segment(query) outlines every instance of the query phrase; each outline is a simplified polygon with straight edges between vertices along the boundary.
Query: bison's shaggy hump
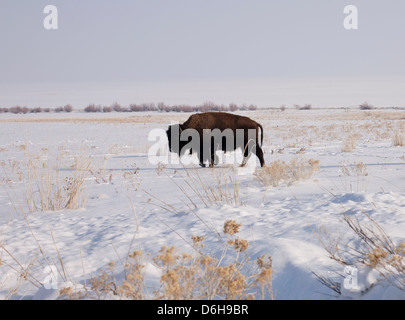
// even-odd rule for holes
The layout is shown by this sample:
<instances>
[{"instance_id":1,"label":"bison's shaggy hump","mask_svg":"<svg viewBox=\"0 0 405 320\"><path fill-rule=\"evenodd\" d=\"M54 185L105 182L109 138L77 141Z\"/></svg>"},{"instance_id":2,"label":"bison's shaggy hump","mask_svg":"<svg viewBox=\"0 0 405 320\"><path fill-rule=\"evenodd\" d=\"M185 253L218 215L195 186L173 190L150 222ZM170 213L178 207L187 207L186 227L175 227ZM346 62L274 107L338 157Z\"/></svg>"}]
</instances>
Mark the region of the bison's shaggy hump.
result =
<instances>
[{"instance_id":1,"label":"bison's shaggy hump","mask_svg":"<svg viewBox=\"0 0 405 320\"><path fill-rule=\"evenodd\" d=\"M247 117L223 112L208 112L191 115L187 121L177 127L173 126L169 126L167 133L169 141L169 150L180 154L182 149L187 143L187 141L176 141L179 146L179 150L172 150L171 146L173 129L183 131L187 129L193 129L198 132L200 139L200 150L192 150L192 152L196 152L200 161L200 165L204 166L204 162L209 159L210 165L214 165L216 161L215 151L223 149L221 150L225 152L235 150L240 147L244 152L244 159L241 165L245 164L251 152L255 154L259 159L261 166L264 166L264 161L263 152L261 148L263 141L263 129L261 125L255 121ZM213 142L210 148L208 159L205 158L204 153L202 140L203 140L203 129L215 130L213 129L219 129L222 133L225 130L232 130L233 134L234 140L231 146L223 143L221 149L217 149ZM240 145L237 144L241 142L236 140L237 132L237 131L243 128L243 143ZM249 134L249 130L255 130L255 138L253 139ZM259 145L258 133L260 127L261 135L260 143Z\"/></svg>"}]
</instances>

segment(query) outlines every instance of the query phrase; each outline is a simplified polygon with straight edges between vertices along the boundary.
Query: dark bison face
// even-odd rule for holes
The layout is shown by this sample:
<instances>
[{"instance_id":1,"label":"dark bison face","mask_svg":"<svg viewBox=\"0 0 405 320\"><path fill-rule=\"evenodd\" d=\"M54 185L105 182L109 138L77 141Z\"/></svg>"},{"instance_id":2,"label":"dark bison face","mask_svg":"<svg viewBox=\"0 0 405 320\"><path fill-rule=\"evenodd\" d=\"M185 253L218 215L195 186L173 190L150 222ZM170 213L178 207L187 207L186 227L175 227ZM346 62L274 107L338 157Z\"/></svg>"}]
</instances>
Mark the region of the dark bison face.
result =
<instances>
[{"instance_id":1,"label":"dark bison face","mask_svg":"<svg viewBox=\"0 0 405 320\"><path fill-rule=\"evenodd\" d=\"M185 154L184 153L183 147L189 142L187 141L182 141L181 142L180 137L182 130L182 129L181 125L178 124L169 126L167 131L166 132L168 140L169 147L169 151L180 155L180 152L183 151L181 155Z\"/></svg>"},{"instance_id":2,"label":"dark bison face","mask_svg":"<svg viewBox=\"0 0 405 320\"><path fill-rule=\"evenodd\" d=\"M172 139L171 135L172 137L172 126L169 126L167 131L166 132L168 140L169 150L170 152L174 152L172 150L172 145L171 143Z\"/></svg>"}]
</instances>

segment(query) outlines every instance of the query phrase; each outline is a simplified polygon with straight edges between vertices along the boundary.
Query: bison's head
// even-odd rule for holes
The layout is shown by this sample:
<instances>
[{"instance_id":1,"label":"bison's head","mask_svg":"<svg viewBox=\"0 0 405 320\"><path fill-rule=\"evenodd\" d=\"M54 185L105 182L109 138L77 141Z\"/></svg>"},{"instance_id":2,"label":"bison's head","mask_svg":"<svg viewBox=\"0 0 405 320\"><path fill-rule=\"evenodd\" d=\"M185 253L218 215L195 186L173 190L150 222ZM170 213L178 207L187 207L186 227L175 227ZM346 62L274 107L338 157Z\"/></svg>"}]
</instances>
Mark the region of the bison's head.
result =
<instances>
[{"instance_id":1,"label":"bison's head","mask_svg":"<svg viewBox=\"0 0 405 320\"><path fill-rule=\"evenodd\" d=\"M168 129L166 132L168 140L169 147L169 151L180 155L180 151L184 145L184 141L180 141L180 137L182 130L181 125L177 124L168 127Z\"/></svg>"},{"instance_id":2,"label":"bison's head","mask_svg":"<svg viewBox=\"0 0 405 320\"><path fill-rule=\"evenodd\" d=\"M175 153L176 153L180 156L184 156L186 149L189 149L191 154L192 145L189 144L192 139L192 137L187 134L190 129L184 131L184 127L180 124L176 124L168 127L168 129L166 132L168 140L169 147L169 151ZM182 133L184 133L183 136L185 133L185 136L181 138ZM194 147L197 149L198 145Z\"/></svg>"}]
</instances>

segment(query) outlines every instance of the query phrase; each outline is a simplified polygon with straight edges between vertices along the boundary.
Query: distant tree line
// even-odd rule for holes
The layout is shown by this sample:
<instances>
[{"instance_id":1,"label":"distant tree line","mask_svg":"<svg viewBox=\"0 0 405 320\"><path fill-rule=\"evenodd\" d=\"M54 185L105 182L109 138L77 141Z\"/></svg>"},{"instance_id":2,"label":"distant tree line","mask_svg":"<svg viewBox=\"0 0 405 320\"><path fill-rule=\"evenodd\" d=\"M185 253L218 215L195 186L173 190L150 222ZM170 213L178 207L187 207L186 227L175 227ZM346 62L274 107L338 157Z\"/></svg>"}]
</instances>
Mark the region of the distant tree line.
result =
<instances>
[{"instance_id":1,"label":"distant tree line","mask_svg":"<svg viewBox=\"0 0 405 320\"><path fill-rule=\"evenodd\" d=\"M24 114L31 113L44 113L57 112L55 113L64 112L71 112L73 111L73 107L69 104L63 107L51 108L44 108L38 107L32 108L17 106L12 107L8 108L0 108L0 113Z\"/></svg>"},{"instance_id":2,"label":"distant tree line","mask_svg":"<svg viewBox=\"0 0 405 320\"><path fill-rule=\"evenodd\" d=\"M248 105L246 104L238 105L234 103L227 105L219 105L212 102L206 102L200 105L191 105L185 104L168 106L162 102L157 104L153 103L132 104L128 107L124 107L117 103L110 106L106 106L91 104L84 108L84 112L146 112L150 111L163 112L199 112L218 111L222 111L231 112L239 110L257 110L257 106L252 104Z\"/></svg>"},{"instance_id":3,"label":"distant tree line","mask_svg":"<svg viewBox=\"0 0 405 320\"><path fill-rule=\"evenodd\" d=\"M218 104L208 101L200 105L178 104L180 105L167 105L162 102L156 104L154 103L150 103L130 104L129 106L125 107L116 102L109 106L90 104L83 109L78 109L78 111L82 111L90 113L129 112L199 112L219 111L228 112L243 111L248 110L253 111L258 109L256 105L252 104L244 104L238 105L235 103L231 103L227 105L222 104ZM35 113L56 113L65 112L70 113L75 109L69 104L62 107L50 108L37 107L33 108L15 106L8 108L4 108L0 107L0 113L22 114ZM376 107L366 102L364 102L358 106L360 110L372 110ZM312 110L312 105L310 104L300 105L294 104L295 110ZM283 105L277 108L263 108L266 109L278 110L285 111L287 106Z\"/></svg>"},{"instance_id":4,"label":"distant tree line","mask_svg":"<svg viewBox=\"0 0 405 320\"><path fill-rule=\"evenodd\" d=\"M233 112L239 110L257 110L257 106L253 104L248 105L246 104L238 105L234 103L230 103L229 105L217 104L210 102L206 102L200 105L187 105L189 104L173 105L169 106L162 102L160 103L152 103L130 104L127 108L117 103L107 106L92 104L90 104L83 109L84 112L94 113L99 112L107 113L110 112L146 112L150 111L163 112L201 112L216 111ZM51 108L44 108L40 107L32 108L17 106L6 108L0 108L0 113L23 114L34 113L67 112L71 112L75 109L69 104L63 107Z\"/></svg>"}]
</instances>

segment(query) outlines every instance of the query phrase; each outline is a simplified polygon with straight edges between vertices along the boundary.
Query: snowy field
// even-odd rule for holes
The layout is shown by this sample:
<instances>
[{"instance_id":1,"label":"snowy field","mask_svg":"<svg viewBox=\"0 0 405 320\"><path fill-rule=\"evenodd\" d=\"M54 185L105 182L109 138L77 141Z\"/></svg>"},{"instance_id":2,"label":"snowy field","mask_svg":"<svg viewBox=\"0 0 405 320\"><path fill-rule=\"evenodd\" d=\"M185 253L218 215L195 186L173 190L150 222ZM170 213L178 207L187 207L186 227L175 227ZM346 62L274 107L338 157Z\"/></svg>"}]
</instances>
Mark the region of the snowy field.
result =
<instances>
[{"instance_id":1,"label":"snowy field","mask_svg":"<svg viewBox=\"0 0 405 320\"><path fill-rule=\"evenodd\" d=\"M151 163L148 153L157 142L147 138L153 129L166 129L170 123L186 121L190 114L178 113L135 113L90 114L75 112L68 114L0 115L0 299L57 299L60 287L70 285L81 288L88 285L88 280L115 261L117 282L122 278L125 261L129 253L136 249L144 252L147 293L160 287L159 280L162 270L152 259L163 246L174 246L181 252L193 252L191 236L205 236L204 251L219 260L223 252L225 237L222 232L224 221L232 219L241 224L239 237L249 241L249 248L243 253L253 260L265 254L271 255L273 271L273 293L275 299L405 299L404 275L392 273L392 277L385 277L380 265L391 257L385 256L373 265L365 261L364 250L377 255L348 225L347 221L356 221L362 226L374 226L375 235L387 235L386 242L399 250L392 254L398 256L402 265L405 249L401 244L405 236L405 112L397 110L290 110L241 112L264 126L264 144L265 160L268 167L280 160L288 164L292 161L320 160L318 169L305 178L291 177L266 186L261 181L262 173L256 158L252 157L245 168L223 163L213 169L172 163L177 157L168 154L165 141L161 141L160 164ZM42 205L49 196L46 190L58 188L62 194L75 187L76 172L82 173L83 183L79 185L77 197L63 200L62 208L54 203L48 209ZM338 243L342 250L338 253L357 273L350 273L344 265L329 256ZM51 281L55 289L48 289L51 265L57 269ZM319 279L340 285L337 291L332 290ZM203 188L211 185L217 198L210 197ZM65 202L78 205L69 210ZM349 278L356 281L356 286L347 282ZM53 178L59 179L59 188Z\"/></svg>"}]
</instances>

